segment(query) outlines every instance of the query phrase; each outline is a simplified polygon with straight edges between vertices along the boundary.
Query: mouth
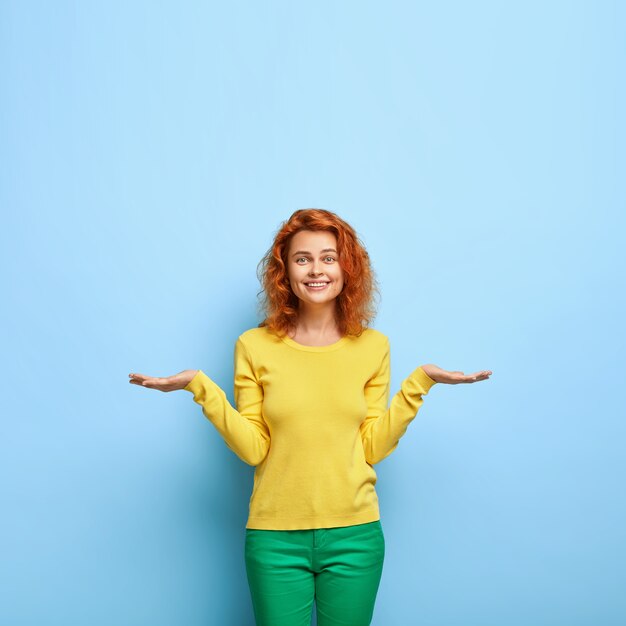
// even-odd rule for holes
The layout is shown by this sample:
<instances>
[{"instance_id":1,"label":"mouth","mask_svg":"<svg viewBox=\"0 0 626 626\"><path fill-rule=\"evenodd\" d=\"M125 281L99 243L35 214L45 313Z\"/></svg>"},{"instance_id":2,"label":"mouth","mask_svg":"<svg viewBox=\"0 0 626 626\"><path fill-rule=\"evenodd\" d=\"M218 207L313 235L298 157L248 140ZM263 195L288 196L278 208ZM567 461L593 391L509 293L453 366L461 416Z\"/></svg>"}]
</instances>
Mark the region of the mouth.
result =
<instances>
[{"instance_id":1,"label":"mouth","mask_svg":"<svg viewBox=\"0 0 626 626\"><path fill-rule=\"evenodd\" d=\"M330 281L310 281L312 282L304 283L308 290L315 291L321 291L325 289L328 285Z\"/></svg>"}]
</instances>

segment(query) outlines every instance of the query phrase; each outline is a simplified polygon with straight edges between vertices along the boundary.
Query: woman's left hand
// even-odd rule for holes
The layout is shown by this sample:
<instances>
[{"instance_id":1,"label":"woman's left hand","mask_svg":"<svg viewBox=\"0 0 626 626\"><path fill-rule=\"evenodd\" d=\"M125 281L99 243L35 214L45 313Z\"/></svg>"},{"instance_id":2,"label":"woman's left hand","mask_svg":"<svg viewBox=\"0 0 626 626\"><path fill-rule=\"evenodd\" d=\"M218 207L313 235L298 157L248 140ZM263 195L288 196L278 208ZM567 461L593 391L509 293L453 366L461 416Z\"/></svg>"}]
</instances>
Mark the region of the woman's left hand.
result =
<instances>
[{"instance_id":1,"label":"woman's left hand","mask_svg":"<svg viewBox=\"0 0 626 626\"><path fill-rule=\"evenodd\" d=\"M489 370L485 370L467 375L460 371L446 371L433 364L421 365L425 373L436 382L449 384L470 383L488 379L493 372Z\"/></svg>"}]
</instances>

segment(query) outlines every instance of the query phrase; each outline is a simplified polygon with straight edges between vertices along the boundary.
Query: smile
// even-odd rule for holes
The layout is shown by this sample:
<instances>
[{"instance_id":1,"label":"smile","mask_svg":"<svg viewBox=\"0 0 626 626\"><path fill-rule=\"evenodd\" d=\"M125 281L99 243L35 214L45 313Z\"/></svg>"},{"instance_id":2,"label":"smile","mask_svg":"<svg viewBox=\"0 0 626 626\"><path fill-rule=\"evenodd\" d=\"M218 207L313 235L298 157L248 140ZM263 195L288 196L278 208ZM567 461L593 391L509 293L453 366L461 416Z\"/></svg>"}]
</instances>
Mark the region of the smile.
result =
<instances>
[{"instance_id":1,"label":"smile","mask_svg":"<svg viewBox=\"0 0 626 626\"><path fill-rule=\"evenodd\" d=\"M309 283L304 283L307 288L308 289L314 291L320 291L326 288L329 283L330 282L311 282Z\"/></svg>"}]
</instances>

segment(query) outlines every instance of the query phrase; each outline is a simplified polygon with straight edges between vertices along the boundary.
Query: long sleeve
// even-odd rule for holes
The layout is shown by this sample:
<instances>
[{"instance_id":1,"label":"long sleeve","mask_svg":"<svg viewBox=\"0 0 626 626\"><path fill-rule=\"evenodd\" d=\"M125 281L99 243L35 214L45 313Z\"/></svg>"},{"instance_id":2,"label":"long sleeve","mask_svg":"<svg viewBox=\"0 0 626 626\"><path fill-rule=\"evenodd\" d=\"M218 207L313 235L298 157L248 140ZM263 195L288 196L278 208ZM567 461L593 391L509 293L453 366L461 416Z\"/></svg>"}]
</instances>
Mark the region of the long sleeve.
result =
<instances>
[{"instance_id":1,"label":"long sleeve","mask_svg":"<svg viewBox=\"0 0 626 626\"><path fill-rule=\"evenodd\" d=\"M234 395L238 411L231 405L222 389L200 369L184 389L193 393L193 400L200 405L206 418L215 426L229 448L244 462L253 466L260 464L267 455L270 444L270 433L269 428L262 415L263 395L263 388L256 378L250 357L242 340L238 338L235 345L234 356Z\"/></svg>"},{"instance_id":2,"label":"long sleeve","mask_svg":"<svg viewBox=\"0 0 626 626\"><path fill-rule=\"evenodd\" d=\"M378 463L393 452L423 403L423 397L436 382L426 374L421 367L416 368L409 377L402 382L401 389L392 399L389 406L390 378L390 345L387 337L379 370L367 383L364 390L368 409L366 418L360 428L366 460L370 464Z\"/></svg>"}]
</instances>

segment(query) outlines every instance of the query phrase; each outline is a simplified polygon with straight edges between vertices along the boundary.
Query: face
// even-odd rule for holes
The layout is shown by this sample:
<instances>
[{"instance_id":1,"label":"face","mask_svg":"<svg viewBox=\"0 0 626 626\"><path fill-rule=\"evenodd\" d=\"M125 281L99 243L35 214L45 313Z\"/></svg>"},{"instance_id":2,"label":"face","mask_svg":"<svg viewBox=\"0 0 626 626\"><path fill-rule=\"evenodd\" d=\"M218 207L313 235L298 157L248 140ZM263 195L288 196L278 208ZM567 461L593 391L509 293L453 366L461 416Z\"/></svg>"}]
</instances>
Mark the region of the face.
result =
<instances>
[{"instance_id":1,"label":"face","mask_svg":"<svg viewBox=\"0 0 626 626\"><path fill-rule=\"evenodd\" d=\"M302 301L312 306L323 305L332 301L341 293L344 285L344 275L338 259L337 242L334 234L326 231L316 231L302 230L293 236L290 243L287 264L288 276L293 293ZM310 286L310 283L323 282L322 286Z\"/></svg>"}]
</instances>

